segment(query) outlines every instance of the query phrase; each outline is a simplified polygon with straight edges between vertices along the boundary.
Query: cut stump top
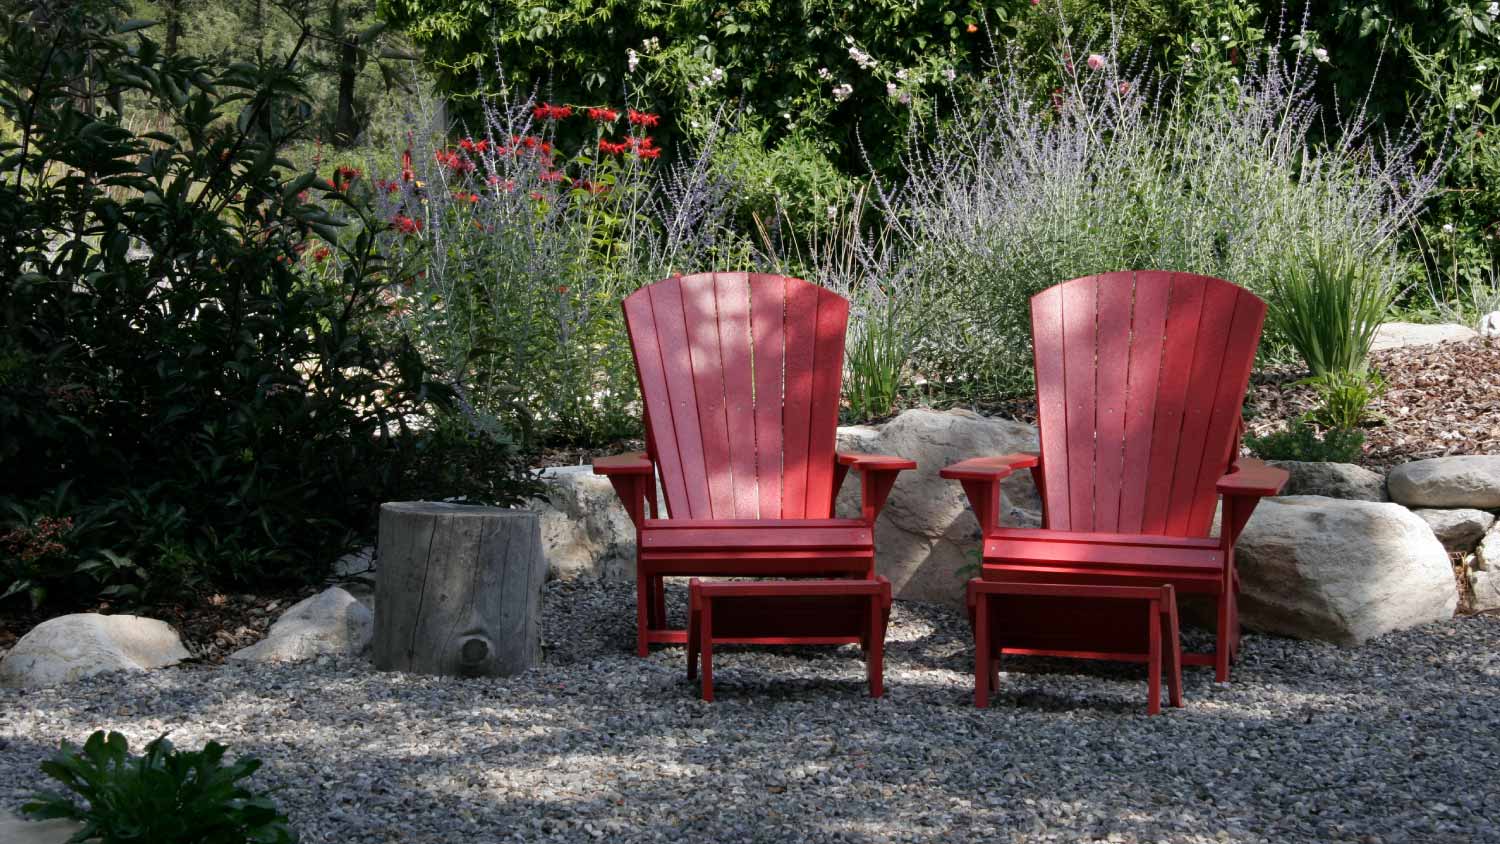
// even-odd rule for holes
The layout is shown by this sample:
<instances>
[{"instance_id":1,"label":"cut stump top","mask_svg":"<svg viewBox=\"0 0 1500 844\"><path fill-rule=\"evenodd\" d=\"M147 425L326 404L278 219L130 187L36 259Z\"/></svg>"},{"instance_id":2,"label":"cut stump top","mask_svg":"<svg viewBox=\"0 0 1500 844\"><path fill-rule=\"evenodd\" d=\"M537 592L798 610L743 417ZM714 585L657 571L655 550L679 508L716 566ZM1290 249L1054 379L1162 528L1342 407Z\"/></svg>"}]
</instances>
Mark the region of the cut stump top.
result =
<instances>
[{"instance_id":1,"label":"cut stump top","mask_svg":"<svg viewBox=\"0 0 1500 844\"><path fill-rule=\"evenodd\" d=\"M536 513L526 509L513 509L490 506L459 504L447 502L410 501L406 502L386 502L381 505L382 512L403 515L422 515L452 517L480 517L485 518L536 517Z\"/></svg>"}]
</instances>

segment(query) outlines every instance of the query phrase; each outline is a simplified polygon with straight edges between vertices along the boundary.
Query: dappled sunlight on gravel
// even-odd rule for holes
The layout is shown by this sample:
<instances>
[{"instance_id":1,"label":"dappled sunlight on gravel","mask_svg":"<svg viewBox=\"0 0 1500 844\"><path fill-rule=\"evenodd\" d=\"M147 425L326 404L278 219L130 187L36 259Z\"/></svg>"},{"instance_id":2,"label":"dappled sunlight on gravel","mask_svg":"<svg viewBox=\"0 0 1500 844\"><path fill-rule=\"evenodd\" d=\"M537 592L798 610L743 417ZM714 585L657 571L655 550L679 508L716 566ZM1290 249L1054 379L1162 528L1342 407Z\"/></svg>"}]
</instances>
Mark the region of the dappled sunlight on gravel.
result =
<instances>
[{"instance_id":1,"label":"dappled sunlight on gravel","mask_svg":"<svg viewBox=\"0 0 1500 844\"><path fill-rule=\"evenodd\" d=\"M553 583L546 588L546 664L518 678L459 680L376 672L362 660L332 659L279 667L203 666L89 680L52 690L0 691L0 805L13 809L43 782L35 767L63 738L79 742L96 726L121 730L136 744L168 731L180 746L216 739L266 761L256 779L286 807L306 842L676 841L711 842L901 842L934 841L1302 842L1495 841L1500 804L1500 618L1464 618L1386 636L1355 650L1250 634L1232 684L1216 684L1205 667L1186 671L1187 709L1146 717L1143 667L1008 657L992 708L973 709L967 622L958 610L898 602L888 643L887 698L869 700L855 648L723 649L716 661L717 704L698 702L681 648L658 648L645 660L633 657L633 585ZM668 602L680 612L682 591L674 584Z\"/></svg>"}]
</instances>

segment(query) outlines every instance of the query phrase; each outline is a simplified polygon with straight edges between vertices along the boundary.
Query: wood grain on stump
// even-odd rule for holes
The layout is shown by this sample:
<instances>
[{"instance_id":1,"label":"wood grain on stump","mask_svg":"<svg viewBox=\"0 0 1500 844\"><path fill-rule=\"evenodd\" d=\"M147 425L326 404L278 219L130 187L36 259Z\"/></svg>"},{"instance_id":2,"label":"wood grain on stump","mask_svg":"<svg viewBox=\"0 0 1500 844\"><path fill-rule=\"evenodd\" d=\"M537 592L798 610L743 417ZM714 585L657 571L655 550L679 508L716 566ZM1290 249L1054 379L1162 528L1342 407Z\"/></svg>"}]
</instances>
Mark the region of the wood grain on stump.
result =
<instances>
[{"instance_id":1,"label":"wood grain on stump","mask_svg":"<svg viewBox=\"0 0 1500 844\"><path fill-rule=\"evenodd\" d=\"M505 676L522 672L537 662L540 649L541 594L546 571L537 514L529 511L429 502L394 502L381 505L372 662L377 669L456 676Z\"/></svg>"}]
</instances>

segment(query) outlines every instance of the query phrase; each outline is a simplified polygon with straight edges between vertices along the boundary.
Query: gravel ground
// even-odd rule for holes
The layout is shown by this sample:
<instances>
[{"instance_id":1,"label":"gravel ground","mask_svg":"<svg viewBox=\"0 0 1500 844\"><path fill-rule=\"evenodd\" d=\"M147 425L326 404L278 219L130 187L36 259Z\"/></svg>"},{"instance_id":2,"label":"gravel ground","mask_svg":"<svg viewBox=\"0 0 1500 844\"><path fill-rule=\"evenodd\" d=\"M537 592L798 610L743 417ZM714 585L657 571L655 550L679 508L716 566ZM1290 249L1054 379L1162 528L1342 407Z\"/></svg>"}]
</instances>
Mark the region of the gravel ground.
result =
<instances>
[{"instance_id":1,"label":"gravel ground","mask_svg":"<svg viewBox=\"0 0 1500 844\"><path fill-rule=\"evenodd\" d=\"M515 679L461 681L377 673L361 660L328 660L276 668L194 667L28 692L0 690L0 806L14 809L41 782L36 766L63 738L79 742L96 726L120 730L136 745L166 731L182 746L214 739L267 761L255 781L272 788L307 842L670 841L710 842L886 841L1397 842L1500 842L1500 618L1472 617L1393 634L1356 650L1249 636L1233 684L1217 686L1207 668L1188 671L1186 709L1146 718L1141 667L1013 659L992 709L973 709L966 623L945 608L898 603L890 632L885 700L865 697L862 666L852 649L726 650L715 665L719 702L702 704L684 677L684 651L663 648L644 661L631 655L633 594L628 586L548 584L546 666ZM682 590L670 595L680 615Z\"/></svg>"}]
</instances>

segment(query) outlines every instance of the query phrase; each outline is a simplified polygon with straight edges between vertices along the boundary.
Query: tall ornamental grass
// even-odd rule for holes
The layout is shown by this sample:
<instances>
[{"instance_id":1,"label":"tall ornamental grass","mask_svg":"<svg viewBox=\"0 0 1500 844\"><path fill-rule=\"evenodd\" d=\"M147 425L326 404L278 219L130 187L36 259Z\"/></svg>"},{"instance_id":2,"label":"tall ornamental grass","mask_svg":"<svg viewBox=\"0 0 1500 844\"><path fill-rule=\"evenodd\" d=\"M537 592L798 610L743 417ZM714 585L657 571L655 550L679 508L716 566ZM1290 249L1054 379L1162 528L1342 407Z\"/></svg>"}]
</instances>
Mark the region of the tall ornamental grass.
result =
<instances>
[{"instance_id":1,"label":"tall ornamental grass","mask_svg":"<svg viewBox=\"0 0 1500 844\"><path fill-rule=\"evenodd\" d=\"M1001 69L983 82L978 95L944 116L935 143L912 142L905 158L905 182L882 193L882 213L908 266L906 294L927 317L929 329L912 338L913 365L939 390L975 398L1026 390L1031 382L1028 298L1046 287L1076 277L1120 269L1171 269L1227 278L1277 302L1280 274L1323 252L1350 255L1359 282L1384 285L1408 271L1396 242L1433 190L1437 174L1418 172L1412 139L1373 132L1360 117L1320 114L1312 93L1316 63L1265 52L1226 81L1189 91L1169 79L1153 80L1126 71L1114 54L1064 49L1056 56L1065 84L1040 100L1020 74ZM1291 338L1285 330L1269 335L1268 347L1284 346Z\"/></svg>"}]
</instances>

